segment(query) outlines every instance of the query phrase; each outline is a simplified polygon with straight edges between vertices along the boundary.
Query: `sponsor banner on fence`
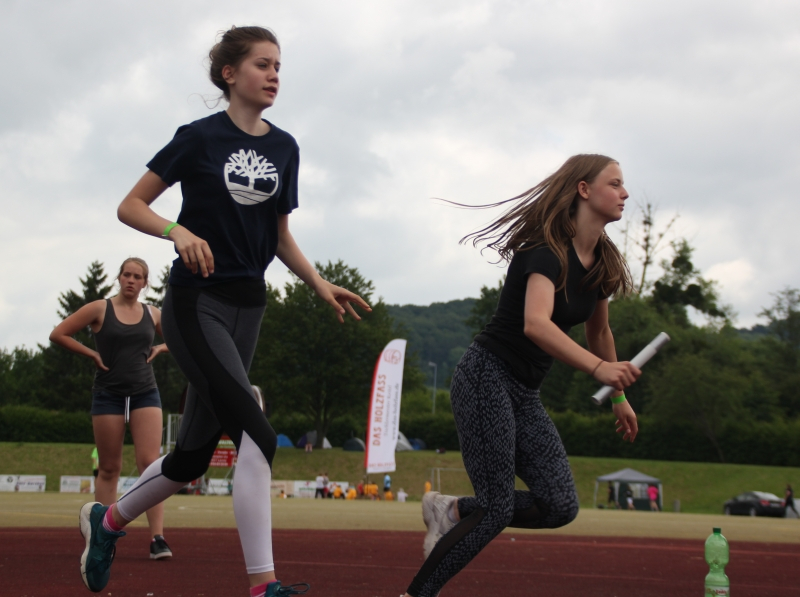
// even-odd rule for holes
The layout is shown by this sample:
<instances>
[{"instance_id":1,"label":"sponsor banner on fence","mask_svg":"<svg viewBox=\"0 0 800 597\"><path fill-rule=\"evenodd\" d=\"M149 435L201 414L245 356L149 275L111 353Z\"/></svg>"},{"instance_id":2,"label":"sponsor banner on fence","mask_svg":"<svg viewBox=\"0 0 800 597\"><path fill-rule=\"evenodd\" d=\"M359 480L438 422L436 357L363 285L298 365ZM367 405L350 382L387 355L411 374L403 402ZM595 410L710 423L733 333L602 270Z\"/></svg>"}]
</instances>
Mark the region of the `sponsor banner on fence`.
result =
<instances>
[{"instance_id":1,"label":"sponsor banner on fence","mask_svg":"<svg viewBox=\"0 0 800 597\"><path fill-rule=\"evenodd\" d=\"M209 466L212 467L218 467L229 468L235 465L237 453L236 451L234 442L227 436L222 436L212 456Z\"/></svg>"},{"instance_id":2,"label":"sponsor banner on fence","mask_svg":"<svg viewBox=\"0 0 800 597\"><path fill-rule=\"evenodd\" d=\"M124 477L120 476L118 481L117 490L117 494L122 494L128 491L135 483L140 477Z\"/></svg>"},{"instance_id":3,"label":"sponsor banner on fence","mask_svg":"<svg viewBox=\"0 0 800 597\"><path fill-rule=\"evenodd\" d=\"M315 494L316 488L316 482L312 480L313 481L294 481L294 496L301 498L313 498Z\"/></svg>"},{"instance_id":4,"label":"sponsor banner on fence","mask_svg":"<svg viewBox=\"0 0 800 597\"><path fill-rule=\"evenodd\" d=\"M65 493L80 493L93 494L95 490L95 478L92 476L62 476L60 478L60 492Z\"/></svg>"},{"instance_id":5,"label":"sponsor banner on fence","mask_svg":"<svg viewBox=\"0 0 800 597\"><path fill-rule=\"evenodd\" d=\"M396 470L395 457L395 450L398 438L400 405L402 387L404 359L407 341L403 339L396 339L389 342L379 356L375 368L372 387L367 432L365 466L367 473L392 472Z\"/></svg>"},{"instance_id":6,"label":"sponsor banner on fence","mask_svg":"<svg viewBox=\"0 0 800 597\"><path fill-rule=\"evenodd\" d=\"M16 491L17 485L18 475L0 475L0 492L12 492Z\"/></svg>"},{"instance_id":7,"label":"sponsor banner on fence","mask_svg":"<svg viewBox=\"0 0 800 597\"><path fill-rule=\"evenodd\" d=\"M231 495L233 481L229 479L209 479L207 483L207 495Z\"/></svg>"},{"instance_id":8,"label":"sponsor banner on fence","mask_svg":"<svg viewBox=\"0 0 800 597\"><path fill-rule=\"evenodd\" d=\"M46 484L46 475L19 475L17 479L17 486L15 491L24 492L44 492Z\"/></svg>"},{"instance_id":9,"label":"sponsor banner on fence","mask_svg":"<svg viewBox=\"0 0 800 597\"><path fill-rule=\"evenodd\" d=\"M294 481L272 481L271 484L270 493L272 497L280 497L282 491L287 497L294 496Z\"/></svg>"}]
</instances>

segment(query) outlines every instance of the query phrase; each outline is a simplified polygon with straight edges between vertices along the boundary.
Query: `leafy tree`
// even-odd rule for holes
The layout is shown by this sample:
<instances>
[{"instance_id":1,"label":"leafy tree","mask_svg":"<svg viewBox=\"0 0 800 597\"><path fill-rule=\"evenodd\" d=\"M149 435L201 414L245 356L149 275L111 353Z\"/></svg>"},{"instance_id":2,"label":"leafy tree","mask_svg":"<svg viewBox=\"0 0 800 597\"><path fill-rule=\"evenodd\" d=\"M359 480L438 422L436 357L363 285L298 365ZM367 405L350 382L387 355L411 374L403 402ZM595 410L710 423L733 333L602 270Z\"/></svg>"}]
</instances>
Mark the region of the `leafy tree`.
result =
<instances>
[{"instance_id":1,"label":"leafy tree","mask_svg":"<svg viewBox=\"0 0 800 597\"><path fill-rule=\"evenodd\" d=\"M465 324L470 327L473 336L477 335L482 331L492 318L497 308L505 279L505 274L495 287L482 286L480 292L480 296L474 303L469 316L465 321Z\"/></svg>"},{"instance_id":2,"label":"leafy tree","mask_svg":"<svg viewBox=\"0 0 800 597\"><path fill-rule=\"evenodd\" d=\"M408 305L388 305L389 313L402 331L400 336L408 339L409 345L407 358L423 372L429 385L433 386L433 368L429 366L429 362L435 362L437 366L437 386L442 387L446 386L455 366L472 340L473 335L464 322L476 300L471 298L450 301L445 303L436 302L428 306Z\"/></svg>"},{"instance_id":3,"label":"leafy tree","mask_svg":"<svg viewBox=\"0 0 800 597\"><path fill-rule=\"evenodd\" d=\"M339 261L316 266L322 277L334 284L347 288L360 295L372 306L372 313L361 313L362 321L346 319L344 325L338 322L331 307L314 293L312 289L296 278L285 285L283 297L273 286L268 286L266 310L250 378L263 388L277 415L282 416L298 411L307 416L317 434L317 448L321 446L332 420L343 415L367 416L371 385L376 359L384 347L397 333L385 304L380 300L372 302L374 286L356 270ZM422 386L422 374L407 358L404 373L404 393Z\"/></svg>"},{"instance_id":4,"label":"leafy tree","mask_svg":"<svg viewBox=\"0 0 800 597\"><path fill-rule=\"evenodd\" d=\"M635 290L639 294L644 294L649 290L650 284L647 279L648 268L654 264L655 257L661 249L661 244L679 216L677 214L659 231L655 229L655 220L658 207L650 202L636 205L633 215L627 219L627 223L621 231L623 238L622 251L628 261L637 260L641 268L639 282ZM641 219L637 220L634 215L641 211Z\"/></svg>"},{"instance_id":5,"label":"leafy tree","mask_svg":"<svg viewBox=\"0 0 800 597\"><path fill-rule=\"evenodd\" d=\"M41 399L42 355L37 351L18 347L9 352L4 349L0 349L0 405L14 404L40 405Z\"/></svg>"},{"instance_id":6,"label":"leafy tree","mask_svg":"<svg viewBox=\"0 0 800 597\"><path fill-rule=\"evenodd\" d=\"M432 392L430 388L421 387L412 391L404 389L401 404L401 432L404 419L411 418L422 415L432 415ZM452 414L452 406L450 400L450 393L448 389L439 388L436 392L436 415Z\"/></svg>"},{"instance_id":7,"label":"leafy tree","mask_svg":"<svg viewBox=\"0 0 800 597\"><path fill-rule=\"evenodd\" d=\"M158 278L158 282L156 282L151 279L149 282L148 294L146 298L147 302L159 309L163 308L164 297L167 289L170 273L170 266L166 265L161 271Z\"/></svg>"},{"instance_id":8,"label":"leafy tree","mask_svg":"<svg viewBox=\"0 0 800 597\"><path fill-rule=\"evenodd\" d=\"M188 382L173 357L170 353L161 353L152 363L162 402L163 409L174 413L178 411L182 392ZM158 283L151 280L146 302L162 310L170 273L170 266L165 266L159 275Z\"/></svg>"},{"instance_id":9,"label":"leafy tree","mask_svg":"<svg viewBox=\"0 0 800 597\"><path fill-rule=\"evenodd\" d=\"M710 317L727 319L728 315L728 308L720 305L714 282L703 279L691 260L693 249L685 239L680 239L672 243L674 255L671 261L663 260L661 264L664 271L662 278L655 282L652 294L650 298L661 310L672 312L684 325L688 325L688 318L686 312L686 307L691 306Z\"/></svg>"},{"instance_id":10,"label":"leafy tree","mask_svg":"<svg viewBox=\"0 0 800 597\"><path fill-rule=\"evenodd\" d=\"M800 355L800 290L788 287L772 295L774 299L773 305L761 311L760 316L768 320L767 328L771 334L756 341L750 349L759 364L757 370L762 373L777 396L777 401L785 417L795 417L800 416Z\"/></svg>"},{"instance_id":11,"label":"leafy tree","mask_svg":"<svg viewBox=\"0 0 800 597\"><path fill-rule=\"evenodd\" d=\"M788 287L778 292L772 294L774 301L772 306L761 311L758 315L767 319L769 328L781 341L794 350L800 350L800 290Z\"/></svg>"},{"instance_id":12,"label":"leafy tree","mask_svg":"<svg viewBox=\"0 0 800 597\"><path fill-rule=\"evenodd\" d=\"M731 338L725 338L724 334L707 335L699 341L711 341L700 350L692 353L684 342L684 351L672 357L656 375L654 385L657 390L650 399L648 411L660 420L693 425L700 430L713 446L721 463L726 461L719 440L723 426L728 421L735 420L745 414L743 389L747 387L747 380L739 364L741 355Z\"/></svg>"},{"instance_id":13,"label":"leafy tree","mask_svg":"<svg viewBox=\"0 0 800 597\"><path fill-rule=\"evenodd\" d=\"M60 318L64 319L75 312L87 303L107 298L114 284L105 284L108 277L104 270L104 266L100 261L95 261L90 264L85 278L78 278L82 286L82 293L79 294L72 290L68 290L60 295L59 300L60 308L57 312ZM82 340L91 338L91 329L86 329L87 336L81 336Z\"/></svg>"},{"instance_id":14,"label":"leafy tree","mask_svg":"<svg viewBox=\"0 0 800 597\"><path fill-rule=\"evenodd\" d=\"M90 402L90 393L96 368L92 361L51 343L46 347L40 346L42 356L41 401L45 407L57 410L77 411L88 410ZM96 261L91 263L84 278L79 278L82 287L80 293L70 290L62 293L59 298L60 308L57 312L60 318L66 318L87 303L107 298L114 284L106 284L108 277L101 262ZM88 326L74 336L76 340L88 346L93 346L94 340L91 330Z\"/></svg>"}]
</instances>

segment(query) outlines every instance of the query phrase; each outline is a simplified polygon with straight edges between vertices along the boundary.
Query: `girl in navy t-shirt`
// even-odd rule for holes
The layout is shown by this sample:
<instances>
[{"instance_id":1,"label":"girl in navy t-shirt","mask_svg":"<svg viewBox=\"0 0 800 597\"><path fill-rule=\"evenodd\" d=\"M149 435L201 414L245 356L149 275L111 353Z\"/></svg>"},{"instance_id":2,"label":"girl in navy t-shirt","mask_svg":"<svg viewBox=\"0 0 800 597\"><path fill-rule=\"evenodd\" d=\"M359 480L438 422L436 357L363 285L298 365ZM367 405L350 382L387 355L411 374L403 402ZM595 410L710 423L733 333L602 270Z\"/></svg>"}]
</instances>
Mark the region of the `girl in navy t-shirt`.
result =
<instances>
[{"instance_id":1,"label":"girl in navy t-shirt","mask_svg":"<svg viewBox=\"0 0 800 597\"><path fill-rule=\"evenodd\" d=\"M265 270L275 256L334 308L341 322L345 313L360 320L351 303L370 311L370 307L357 295L323 280L299 249L288 227L288 216L297 206L298 147L293 137L260 117L264 109L273 105L279 89L280 47L273 32L259 27L233 27L210 52L210 78L230 103L226 110L179 128L173 139L148 164L148 170L118 207L119 220L144 233L171 240L179 256L173 263L163 309L162 325L166 342L190 384L175 451L151 464L132 488L111 508L89 503L82 508L81 527L87 542L81 564L84 581L91 590L100 591L108 581L114 543L127 523L204 473L223 432L235 442L238 454L234 508L253 597L293 594L306 591L282 586L275 578L271 539L270 470L278 438L253 397L248 375L266 302ZM180 181L183 201L176 223L159 216L149 207L167 188Z\"/></svg>"},{"instance_id":2,"label":"girl in navy t-shirt","mask_svg":"<svg viewBox=\"0 0 800 597\"><path fill-rule=\"evenodd\" d=\"M465 466L475 491L475 497L453 497L429 491L423 498L423 518L428 530L423 546L426 561L407 590L408 597L432 597L505 528L556 528L570 523L578 513L578 499L564 448L552 422L539 400L539 387L556 358L618 389L612 400L618 432L623 432L623 439L633 441L638 431L636 416L621 391L635 381L640 372L632 363L617 361L613 336L608 321L608 296L625 293L632 287L626 263L604 232L606 224L620 219L627 196L618 162L598 154L572 156L556 173L511 201L517 201L499 220L464 240L484 241L510 263L495 315L460 360L452 377L451 401ZM571 327L584 323L589 350L575 343L568 334ZM527 490L515 490L516 475L527 485Z\"/></svg>"}]
</instances>

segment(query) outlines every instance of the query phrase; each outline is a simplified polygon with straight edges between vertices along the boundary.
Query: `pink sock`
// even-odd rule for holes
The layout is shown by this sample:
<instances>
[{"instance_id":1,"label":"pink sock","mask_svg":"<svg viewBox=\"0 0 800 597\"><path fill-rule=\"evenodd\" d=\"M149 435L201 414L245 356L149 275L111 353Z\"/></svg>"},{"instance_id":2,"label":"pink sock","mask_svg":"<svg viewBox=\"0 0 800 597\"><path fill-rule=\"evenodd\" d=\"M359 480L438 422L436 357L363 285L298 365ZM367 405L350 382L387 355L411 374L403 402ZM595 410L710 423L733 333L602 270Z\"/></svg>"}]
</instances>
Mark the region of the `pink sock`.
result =
<instances>
[{"instance_id":1,"label":"pink sock","mask_svg":"<svg viewBox=\"0 0 800 597\"><path fill-rule=\"evenodd\" d=\"M117 524L113 518L112 512L114 505L111 505L107 510L104 516L103 521L103 526L106 531L111 532L119 532L124 528Z\"/></svg>"},{"instance_id":2,"label":"pink sock","mask_svg":"<svg viewBox=\"0 0 800 597\"><path fill-rule=\"evenodd\" d=\"M269 584L276 581L270 581L270 582L255 586L250 588L250 597L265 597L268 585Z\"/></svg>"}]
</instances>

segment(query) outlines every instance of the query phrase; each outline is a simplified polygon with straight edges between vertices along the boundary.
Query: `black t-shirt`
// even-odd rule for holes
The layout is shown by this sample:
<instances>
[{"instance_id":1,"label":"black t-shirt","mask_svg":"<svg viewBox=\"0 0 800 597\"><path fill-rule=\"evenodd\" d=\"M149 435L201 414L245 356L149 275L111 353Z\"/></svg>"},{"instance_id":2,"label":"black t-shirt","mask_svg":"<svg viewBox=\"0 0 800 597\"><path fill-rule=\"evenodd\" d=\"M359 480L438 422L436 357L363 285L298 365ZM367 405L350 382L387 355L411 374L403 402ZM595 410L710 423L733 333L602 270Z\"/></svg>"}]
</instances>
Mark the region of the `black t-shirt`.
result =
<instances>
[{"instance_id":1,"label":"black t-shirt","mask_svg":"<svg viewBox=\"0 0 800 597\"><path fill-rule=\"evenodd\" d=\"M560 261L548 246L542 246L534 249L517 251L511 260L496 312L490 322L474 340L508 363L516 378L531 388L538 389L553 364L554 358L524 335L524 310L528 275L535 273L543 275L555 284L561 272ZM568 249L568 268L566 286L555 294L552 320L566 335L573 326L587 321L593 314L598 300L601 296L599 288L591 291L581 291L582 281L587 273L571 244Z\"/></svg>"},{"instance_id":2,"label":"black t-shirt","mask_svg":"<svg viewBox=\"0 0 800 597\"><path fill-rule=\"evenodd\" d=\"M207 278L191 273L179 256L173 263L169 283L174 285L200 287L240 279L263 279L265 270L275 256L278 240L278 214L289 214L298 206L297 179L299 163L299 148L293 136L270 123L270 131L264 136L252 136L237 127L226 112L222 111L179 128L171 141L146 165L169 186L180 180L183 200L177 222L208 243L214 256L215 272Z\"/></svg>"}]
</instances>

